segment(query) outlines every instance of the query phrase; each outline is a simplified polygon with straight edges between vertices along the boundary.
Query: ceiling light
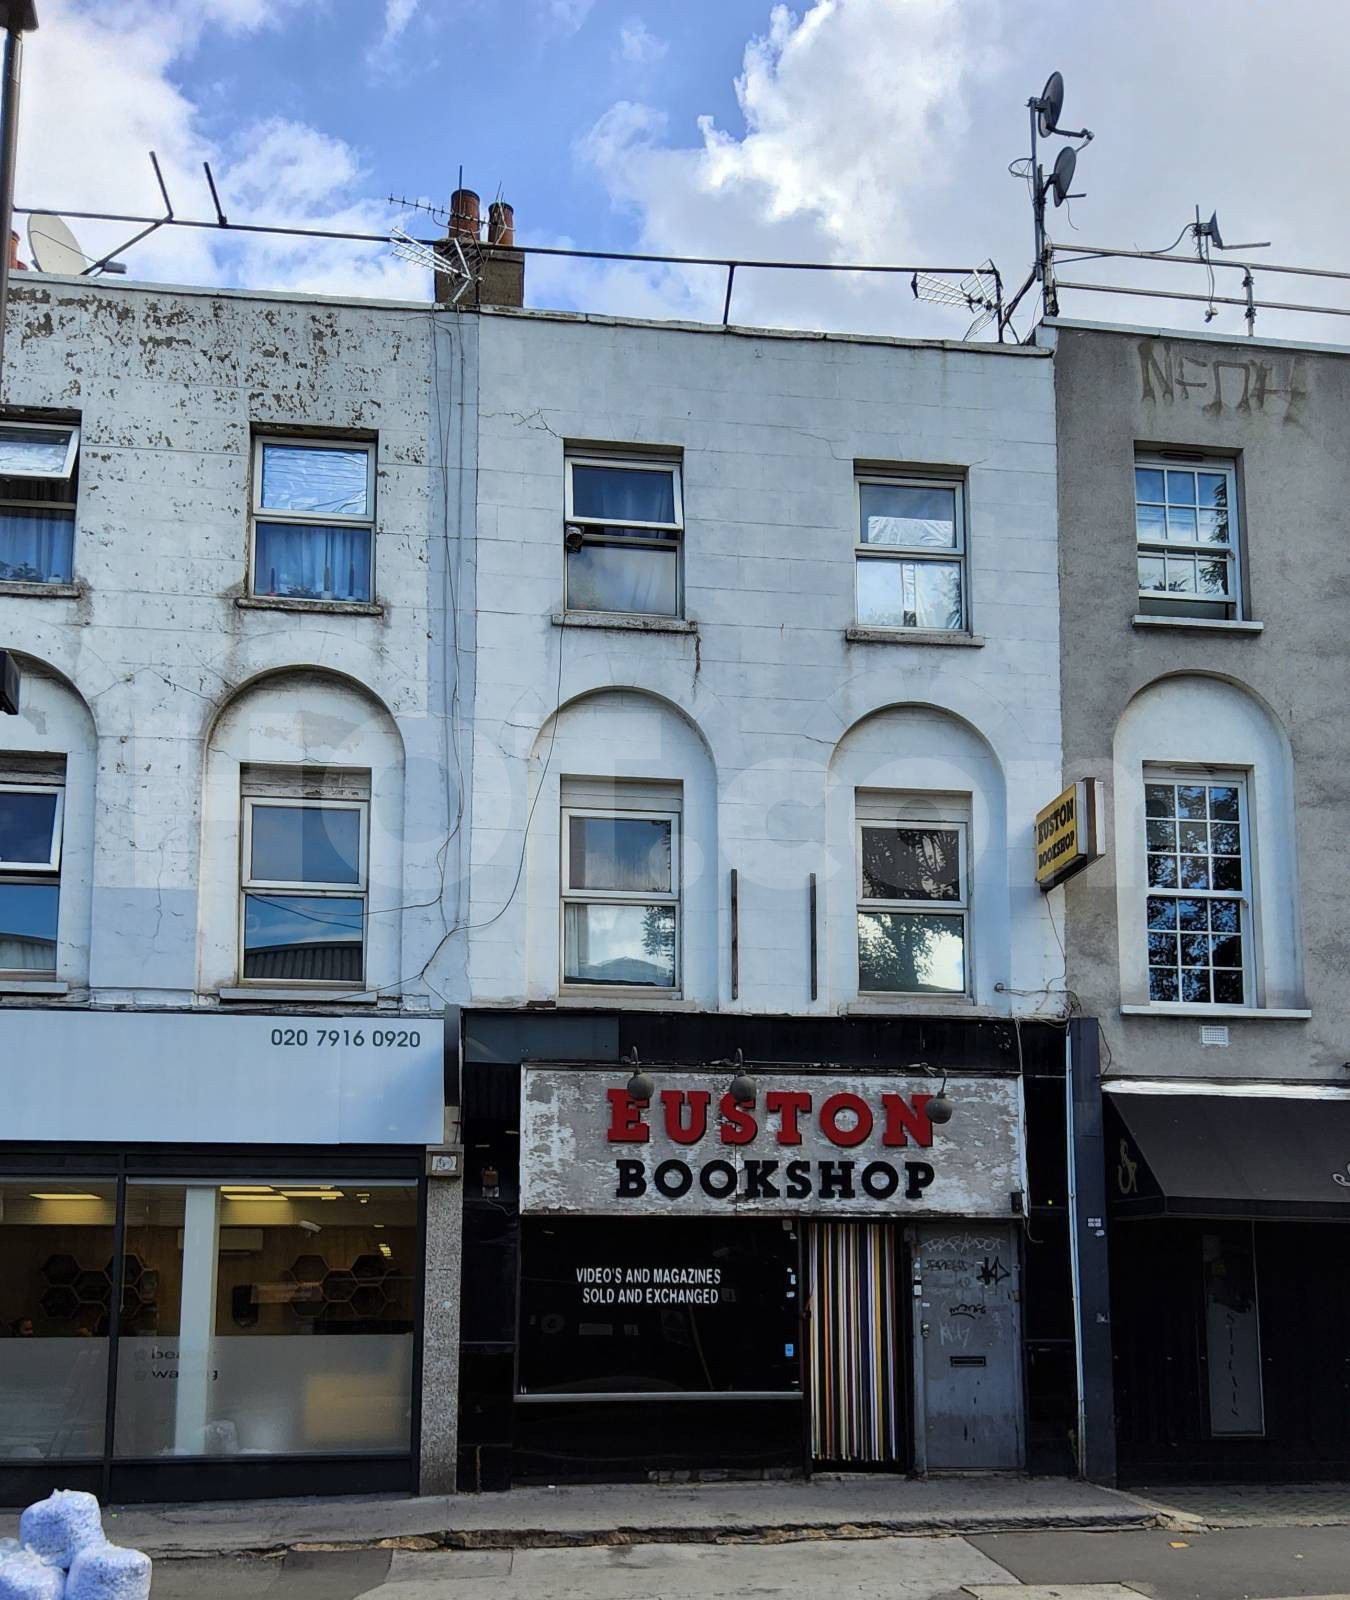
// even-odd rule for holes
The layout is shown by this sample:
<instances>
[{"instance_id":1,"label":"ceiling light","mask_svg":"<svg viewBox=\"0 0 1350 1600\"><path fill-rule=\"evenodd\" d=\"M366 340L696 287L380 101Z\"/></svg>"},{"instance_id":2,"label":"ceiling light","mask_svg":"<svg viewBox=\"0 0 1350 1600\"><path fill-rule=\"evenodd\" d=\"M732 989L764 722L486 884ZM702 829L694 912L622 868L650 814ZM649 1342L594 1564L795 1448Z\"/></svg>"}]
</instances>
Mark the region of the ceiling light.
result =
<instances>
[{"instance_id":1,"label":"ceiling light","mask_svg":"<svg viewBox=\"0 0 1350 1600\"><path fill-rule=\"evenodd\" d=\"M80 1192L64 1191L62 1192L30 1192L29 1197L41 1201L65 1201L98 1202L104 1199L100 1194Z\"/></svg>"}]
</instances>

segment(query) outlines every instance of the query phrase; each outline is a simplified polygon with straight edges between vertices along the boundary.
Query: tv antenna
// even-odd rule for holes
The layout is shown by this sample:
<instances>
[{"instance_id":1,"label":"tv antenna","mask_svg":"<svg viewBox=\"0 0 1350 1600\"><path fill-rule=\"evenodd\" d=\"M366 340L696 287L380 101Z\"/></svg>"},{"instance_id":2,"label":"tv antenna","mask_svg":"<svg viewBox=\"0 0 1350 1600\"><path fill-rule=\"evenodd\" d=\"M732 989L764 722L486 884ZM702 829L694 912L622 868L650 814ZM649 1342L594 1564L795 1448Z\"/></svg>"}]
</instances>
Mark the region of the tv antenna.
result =
<instances>
[{"instance_id":1,"label":"tv antenna","mask_svg":"<svg viewBox=\"0 0 1350 1600\"><path fill-rule=\"evenodd\" d=\"M1056 207L1083 195L1071 193L1078 153L1093 139L1089 129L1071 130L1060 127L1065 90L1062 74L1053 70L1039 96L1028 99L1031 146L1029 165L1025 172L1031 182L1035 236L1035 262L1031 281L1040 281L1043 286L1047 313L1056 314L1057 308L1045 229L1046 200L1051 196ZM1083 141L1077 148L1067 145L1059 150L1048 178L1040 165L1038 139L1056 136Z\"/></svg>"},{"instance_id":2,"label":"tv antenna","mask_svg":"<svg viewBox=\"0 0 1350 1600\"><path fill-rule=\"evenodd\" d=\"M414 238L398 225L391 227L390 238L395 258L412 262L449 277L454 285L449 303L456 306L477 281L477 274L467 255L459 238L453 235L433 245Z\"/></svg>"},{"instance_id":3,"label":"tv antenna","mask_svg":"<svg viewBox=\"0 0 1350 1600\"><path fill-rule=\"evenodd\" d=\"M911 289L915 299L941 305L960 306L975 315L963 336L966 340L972 339L997 317L999 307L997 273L992 260L987 261L957 282L917 270L911 278Z\"/></svg>"}]
</instances>

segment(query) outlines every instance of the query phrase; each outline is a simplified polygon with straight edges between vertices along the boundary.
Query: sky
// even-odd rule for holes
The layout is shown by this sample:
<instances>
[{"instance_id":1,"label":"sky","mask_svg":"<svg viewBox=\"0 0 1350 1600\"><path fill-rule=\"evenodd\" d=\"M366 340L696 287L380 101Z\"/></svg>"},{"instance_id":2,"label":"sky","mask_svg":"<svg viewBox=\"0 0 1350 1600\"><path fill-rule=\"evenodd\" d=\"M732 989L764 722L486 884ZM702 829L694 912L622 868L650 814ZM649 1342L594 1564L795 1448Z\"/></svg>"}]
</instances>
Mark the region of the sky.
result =
<instances>
[{"instance_id":1,"label":"sky","mask_svg":"<svg viewBox=\"0 0 1350 1600\"><path fill-rule=\"evenodd\" d=\"M393 223L430 237L437 225L391 197L444 205L462 166L465 186L512 202L523 243L720 257L974 267L992 257L1012 291L1032 264L1028 187L1007 168L1028 150L1028 102L1056 67L1067 81L1063 123L1096 134L1079 159L1075 201L1050 215L1055 240L1157 250L1216 209L1226 240L1272 240L1256 259L1350 270L1350 216L1326 191L1331 158L1350 136L1350 99L1343 86L1350 8L1333 0L1120 0L1113 5L1057 0L658 0L37 0L40 28L26 42L17 195L19 205L156 214L161 206L147 151L157 151L178 216L213 218L201 164L209 160L229 219L387 233ZM130 279L429 300L430 272L389 249L166 228L126 253ZM740 271L732 314L737 323L961 338L971 319L964 308L914 303L906 276ZM720 320L725 277L719 270L532 259L526 271L529 304L634 315ZM1069 316L1203 328L1203 307L1065 292L1060 309ZM1206 293L1204 270L1098 262L1063 275L1130 284L1144 271L1190 293ZM1350 322L1267 313L1258 333L1343 342ZM1265 275L1258 295L1336 302L1326 286ZM89 254L113 248L135 228L76 220L71 224ZM1240 312L1221 308L1214 329L1241 333ZM1227 271L1220 292L1239 294L1240 273ZM1030 299L1015 327L1024 336L1033 319Z\"/></svg>"}]
</instances>

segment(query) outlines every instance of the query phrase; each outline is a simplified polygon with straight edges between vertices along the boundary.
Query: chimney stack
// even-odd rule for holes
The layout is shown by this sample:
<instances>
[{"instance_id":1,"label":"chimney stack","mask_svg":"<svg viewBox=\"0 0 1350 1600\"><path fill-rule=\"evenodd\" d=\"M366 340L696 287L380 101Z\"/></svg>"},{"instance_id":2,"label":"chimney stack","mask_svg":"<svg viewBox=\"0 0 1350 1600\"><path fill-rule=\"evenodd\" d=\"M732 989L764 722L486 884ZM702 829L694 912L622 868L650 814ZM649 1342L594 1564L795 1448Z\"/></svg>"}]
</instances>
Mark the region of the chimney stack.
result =
<instances>
[{"instance_id":1,"label":"chimney stack","mask_svg":"<svg viewBox=\"0 0 1350 1600\"><path fill-rule=\"evenodd\" d=\"M480 196L472 190L457 189L451 197L447 239L456 239L477 276L476 287L457 302L462 309L471 305L521 307L524 303L524 253L514 248L514 209L504 201L493 201L488 207L487 238L483 240ZM435 297L438 304L451 303L456 284L449 274L436 272Z\"/></svg>"}]
</instances>

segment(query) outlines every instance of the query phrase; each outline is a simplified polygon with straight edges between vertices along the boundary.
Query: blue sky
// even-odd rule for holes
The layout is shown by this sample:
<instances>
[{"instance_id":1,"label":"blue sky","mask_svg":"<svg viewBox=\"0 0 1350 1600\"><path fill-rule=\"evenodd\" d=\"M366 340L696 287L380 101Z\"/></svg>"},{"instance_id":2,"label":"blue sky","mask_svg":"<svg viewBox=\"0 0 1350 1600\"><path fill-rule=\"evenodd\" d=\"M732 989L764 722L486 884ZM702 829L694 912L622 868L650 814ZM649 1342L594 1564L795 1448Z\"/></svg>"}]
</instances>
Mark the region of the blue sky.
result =
<instances>
[{"instance_id":1,"label":"blue sky","mask_svg":"<svg viewBox=\"0 0 1350 1600\"><path fill-rule=\"evenodd\" d=\"M385 199L400 192L445 203L462 161L466 183L490 199L500 185L526 242L786 259L970 263L992 256L1014 284L1031 263L1027 191L1006 169L1026 148L1026 100L1058 66L1069 83L1065 119L1098 135L1078 164L1083 199L1051 218L1057 237L1153 248L1168 244L1200 207L1219 210L1228 237L1274 239L1271 260L1346 265L1350 227L1319 172L1350 137L1350 102L1340 81L1350 17L1337 0L1124 0L1111 7L1056 0L702 0L37 0L42 24L28 48L18 198L73 209L155 210L158 202L144 151L157 149L181 214L210 215L200 161L212 161L230 217L384 231L401 216ZM159 234L129 256L132 277L422 299L430 293L426 271L374 250L247 240L185 231ZM914 305L904 282L760 274L737 279L737 320L961 336L962 313ZM531 260L527 292L532 303L651 315L720 316L720 281L706 271L565 266ZM1077 299L1074 314L1144 319L1139 302ZM90 251L118 243L118 230L84 223L76 230ZM1264 320L1261 331L1328 335ZM1241 331L1236 313L1222 313L1216 326ZM1199 268L1183 287L1203 291Z\"/></svg>"}]
</instances>

